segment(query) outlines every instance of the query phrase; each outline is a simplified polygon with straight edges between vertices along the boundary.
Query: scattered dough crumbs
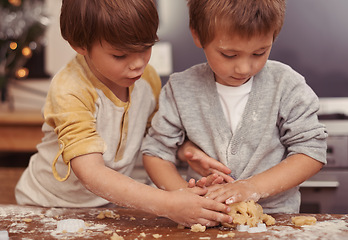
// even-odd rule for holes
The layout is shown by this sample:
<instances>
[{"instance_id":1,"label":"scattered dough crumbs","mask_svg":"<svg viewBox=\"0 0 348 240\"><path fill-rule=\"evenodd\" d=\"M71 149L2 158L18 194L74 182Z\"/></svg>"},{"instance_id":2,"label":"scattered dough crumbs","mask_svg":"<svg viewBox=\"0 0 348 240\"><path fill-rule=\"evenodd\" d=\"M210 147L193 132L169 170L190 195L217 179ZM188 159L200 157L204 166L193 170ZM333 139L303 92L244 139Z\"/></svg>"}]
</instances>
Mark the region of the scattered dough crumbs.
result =
<instances>
[{"instance_id":1,"label":"scattered dough crumbs","mask_svg":"<svg viewBox=\"0 0 348 240\"><path fill-rule=\"evenodd\" d=\"M315 217L307 216L296 216L291 218L292 222L295 226L312 225L316 224L317 219Z\"/></svg>"},{"instance_id":2,"label":"scattered dough crumbs","mask_svg":"<svg viewBox=\"0 0 348 240\"><path fill-rule=\"evenodd\" d=\"M117 233L113 233L113 234L110 239L111 240L124 240L124 238L123 237L118 235Z\"/></svg>"},{"instance_id":3,"label":"scattered dough crumbs","mask_svg":"<svg viewBox=\"0 0 348 240\"><path fill-rule=\"evenodd\" d=\"M233 237L235 237L235 233L231 232L226 234L228 235L228 236L232 238Z\"/></svg>"},{"instance_id":4,"label":"scattered dough crumbs","mask_svg":"<svg viewBox=\"0 0 348 240\"><path fill-rule=\"evenodd\" d=\"M162 237L162 235L158 234L153 234L153 237L157 239Z\"/></svg>"},{"instance_id":5,"label":"scattered dough crumbs","mask_svg":"<svg viewBox=\"0 0 348 240\"><path fill-rule=\"evenodd\" d=\"M263 213L263 210L261 205L251 200L252 201L235 203L229 205L232 211L228 214L232 216L233 220L232 224L228 223L222 223L223 226L228 227L235 227L238 225L247 225L251 227L255 227L259 223L264 223L268 226L276 224L275 223L275 219L271 216Z\"/></svg>"},{"instance_id":6,"label":"scattered dough crumbs","mask_svg":"<svg viewBox=\"0 0 348 240\"><path fill-rule=\"evenodd\" d=\"M115 212L109 211L105 210L107 211L101 211L97 217L99 219L109 218L116 219L120 218L120 215L118 214L113 213Z\"/></svg>"},{"instance_id":7,"label":"scattered dough crumbs","mask_svg":"<svg viewBox=\"0 0 348 240\"><path fill-rule=\"evenodd\" d=\"M217 238L233 238L235 235L235 233L231 232L230 233L224 234L217 234Z\"/></svg>"},{"instance_id":8,"label":"scattered dough crumbs","mask_svg":"<svg viewBox=\"0 0 348 240\"><path fill-rule=\"evenodd\" d=\"M22 218L22 221L28 223L32 222L32 219L28 218L24 218L23 220Z\"/></svg>"},{"instance_id":9,"label":"scattered dough crumbs","mask_svg":"<svg viewBox=\"0 0 348 240\"><path fill-rule=\"evenodd\" d=\"M202 224L195 224L191 226L191 231L194 232L205 232L206 228L207 227L200 225Z\"/></svg>"}]
</instances>

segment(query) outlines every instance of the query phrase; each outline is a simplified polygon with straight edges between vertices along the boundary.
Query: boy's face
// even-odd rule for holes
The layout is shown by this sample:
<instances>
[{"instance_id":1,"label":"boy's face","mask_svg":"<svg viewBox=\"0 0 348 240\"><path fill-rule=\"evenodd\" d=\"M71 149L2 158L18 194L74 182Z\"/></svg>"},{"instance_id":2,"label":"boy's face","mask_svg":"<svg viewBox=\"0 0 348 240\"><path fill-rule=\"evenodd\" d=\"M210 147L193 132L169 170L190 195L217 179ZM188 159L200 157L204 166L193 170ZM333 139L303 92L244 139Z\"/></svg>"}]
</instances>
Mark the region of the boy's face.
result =
<instances>
[{"instance_id":1,"label":"boy's face","mask_svg":"<svg viewBox=\"0 0 348 240\"><path fill-rule=\"evenodd\" d=\"M203 48L208 62L210 66L215 74L215 80L219 83L228 86L233 86L235 87L240 86L249 80L253 76L257 74L264 66L269 56L273 41L273 31L265 35L257 35L250 38L242 38L237 34L233 35L231 34L227 34L223 31L217 31L214 39ZM202 47L196 34L192 32L195 43L198 47Z\"/></svg>"},{"instance_id":2,"label":"boy's face","mask_svg":"<svg viewBox=\"0 0 348 240\"><path fill-rule=\"evenodd\" d=\"M126 88L130 86L135 83L135 81L139 79L143 73L145 68L149 61L151 54L151 47L146 48L141 52L128 52L120 51L115 48L105 41L100 42L98 41L93 44L91 49L89 51L80 49L79 53L85 56L87 62L91 70L97 78L113 91L115 90L117 93L117 88Z\"/></svg>"}]
</instances>

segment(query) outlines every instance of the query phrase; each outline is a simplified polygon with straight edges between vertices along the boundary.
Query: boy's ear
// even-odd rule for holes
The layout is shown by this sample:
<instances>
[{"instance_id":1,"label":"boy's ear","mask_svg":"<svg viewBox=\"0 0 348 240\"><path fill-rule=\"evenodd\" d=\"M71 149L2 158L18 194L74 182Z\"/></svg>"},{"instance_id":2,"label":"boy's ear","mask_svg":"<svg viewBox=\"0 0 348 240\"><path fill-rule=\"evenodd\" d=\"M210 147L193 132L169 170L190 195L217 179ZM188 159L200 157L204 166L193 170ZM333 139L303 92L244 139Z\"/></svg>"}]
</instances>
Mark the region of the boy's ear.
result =
<instances>
[{"instance_id":1,"label":"boy's ear","mask_svg":"<svg viewBox=\"0 0 348 240\"><path fill-rule=\"evenodd\" d=\"M193 40L196 46L200 48L204 48L203 47L201 43L197 33L194 29L190 28L191 33L193 38Z\"/></svg>"},{"instance_id":2,"label":"boy's ear","mask_svg":"<svg viewBox=\"0 0 348 240\"><path fill-rule=\"evenodd\" d=\"M87 49L83 47L79 47L71 45L72 48L78 53L84 56L88 54L88 50Z\"/></svg>"}]
</instances>

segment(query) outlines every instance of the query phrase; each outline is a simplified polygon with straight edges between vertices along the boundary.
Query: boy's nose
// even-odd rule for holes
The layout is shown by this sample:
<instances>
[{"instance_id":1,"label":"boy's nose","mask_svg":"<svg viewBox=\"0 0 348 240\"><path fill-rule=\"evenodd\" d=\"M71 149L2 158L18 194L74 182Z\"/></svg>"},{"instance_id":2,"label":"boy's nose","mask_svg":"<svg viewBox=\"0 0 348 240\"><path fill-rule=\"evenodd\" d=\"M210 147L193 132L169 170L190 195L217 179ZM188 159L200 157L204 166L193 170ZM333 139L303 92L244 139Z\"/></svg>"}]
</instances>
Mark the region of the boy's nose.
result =
<instances>
[{"instance_id":1,"label":"boy's nose","mask_svg":"<svg viewBox=\"0 0 348 240\"><path fill-rule=\"evenodd\" d=\"M142 68L147 64L146 59L146 57L142 54L137 54L132 60L129 65L129 69L132 70L137 70Z\"/></svg>"},{"instance_id":2,"label":"boy's nose","mask_svg":"<svg viewBox=\"0 0 348 240\"><path fill-rule=\"evenodd\" d=\"M248 75L251 69L251 66L249 62L245 61L241 61L237 63L235 67L235 71L237 74L244 75Z\"/></svg>"}]
</instances>

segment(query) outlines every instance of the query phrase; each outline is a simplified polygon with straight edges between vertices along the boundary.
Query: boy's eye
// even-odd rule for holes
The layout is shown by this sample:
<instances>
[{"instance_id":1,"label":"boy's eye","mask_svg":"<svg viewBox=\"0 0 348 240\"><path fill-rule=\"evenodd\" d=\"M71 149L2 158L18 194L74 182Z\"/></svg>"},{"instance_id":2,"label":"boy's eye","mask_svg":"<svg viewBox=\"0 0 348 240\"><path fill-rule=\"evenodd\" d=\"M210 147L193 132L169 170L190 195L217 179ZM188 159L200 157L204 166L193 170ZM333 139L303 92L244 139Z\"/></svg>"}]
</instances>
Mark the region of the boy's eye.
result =
<instances>
[{"instance_id":1,"label":"boy's eye","mask_svg":"<svg viewBox=\"0 0 348 240\"><path fill-rule=\"evenodd\" d=\"M221 55L226 58L233 58L237 56L238 55L232 54L233 55L222 53L221 51Z\"/></svg>"},{"instance_id":2,"label":"boy's eye","mask_svg":"<svg viewBox=\"0 0 348 240\"><path fill-rule=\"evenodd\" d=\"M265 51L261 53L254 53L253 55L258 57L261 56L262 56L267 52Z\"/></svg>"},{"instance_id":3,"label":"boy's eye","mask_svg":"<svg viewBox=\"0 0 348 240\"><path fill-rule=\"evenodd\" d=\"M116 59L122 59L126 58L126 55L114 55L112 56Z\"/></svg>"}]
</instances>

